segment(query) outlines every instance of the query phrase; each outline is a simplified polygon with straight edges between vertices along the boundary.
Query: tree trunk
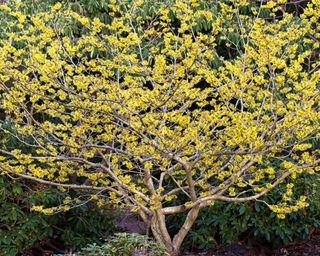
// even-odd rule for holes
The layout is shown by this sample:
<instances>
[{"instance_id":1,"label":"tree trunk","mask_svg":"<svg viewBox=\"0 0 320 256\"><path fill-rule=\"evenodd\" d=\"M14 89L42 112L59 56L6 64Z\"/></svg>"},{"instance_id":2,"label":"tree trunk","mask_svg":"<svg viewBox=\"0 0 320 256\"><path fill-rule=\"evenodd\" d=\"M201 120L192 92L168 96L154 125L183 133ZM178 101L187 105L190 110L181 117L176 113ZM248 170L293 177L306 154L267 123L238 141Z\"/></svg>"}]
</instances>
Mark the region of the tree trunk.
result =
<instances>
[{"instance_id":1,"label":"tree trunk","mask_svg":"<svg viewBox=\"0 0 320 256\"><path fill-rule=\"evenodd\" d=\"M178 233L174 236L173 241L173 245L176 251L179 251L183 241L185 237L194 223L196 219L198 216L200 210L200 206L198 205L193 208L188 212L187 216L183 225L180 229Z\"/></svg>"},{"instance_id":2,"label":"tree trunk","mask_svg":"<svg viewBox=\"0 0 320 256\"><path fill-rule=\"evenodd\" d=\"M184 223L179 232L175 235L173 239L171 239L166 226L165 220L165 216L160 210L156 210L153 215L151 219L150 224L151 230L156 240L161 244L165 246L167 252L166 256L175 256L179 255L179 252L183 241L186 235L192 226L198 215L200 207L196 207L191 209L188 214Z\"/></svg>"},{"instance_id":3,"label":"tree trunk","mask_svg":"<svg viewBox=\"0 0 320 256\"><path fill-rule=\"evenodd\" d=\"M173 256L178 255L178 254L174 252L174 248L172 240L168 232L165 221L165 216L160 210L156 210L153 215L151 219L151 230L156 240L161 244L165 246L167 253L167 255Z\"/></svg>"}]
</instances>

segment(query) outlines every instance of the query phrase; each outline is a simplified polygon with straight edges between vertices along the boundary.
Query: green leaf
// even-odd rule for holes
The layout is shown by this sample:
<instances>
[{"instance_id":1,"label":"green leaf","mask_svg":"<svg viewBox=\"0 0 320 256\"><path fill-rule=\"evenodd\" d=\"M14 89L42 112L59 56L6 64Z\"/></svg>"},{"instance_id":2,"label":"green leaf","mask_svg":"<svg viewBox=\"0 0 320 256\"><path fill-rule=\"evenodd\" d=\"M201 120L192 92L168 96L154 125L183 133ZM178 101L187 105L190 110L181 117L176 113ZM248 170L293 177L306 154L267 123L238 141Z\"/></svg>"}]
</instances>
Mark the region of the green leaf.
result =
<instances>
[{"instance_id":1,"label":"green leaf","mask_svg":"<svg viewBox=\"0 0 320 256\"><path fill-rule=\"evenodd\" d=\"M246 212L246 208L243 204L239 209L239 214L241 215L245 213Z\"/></svg>"}]
</instances>

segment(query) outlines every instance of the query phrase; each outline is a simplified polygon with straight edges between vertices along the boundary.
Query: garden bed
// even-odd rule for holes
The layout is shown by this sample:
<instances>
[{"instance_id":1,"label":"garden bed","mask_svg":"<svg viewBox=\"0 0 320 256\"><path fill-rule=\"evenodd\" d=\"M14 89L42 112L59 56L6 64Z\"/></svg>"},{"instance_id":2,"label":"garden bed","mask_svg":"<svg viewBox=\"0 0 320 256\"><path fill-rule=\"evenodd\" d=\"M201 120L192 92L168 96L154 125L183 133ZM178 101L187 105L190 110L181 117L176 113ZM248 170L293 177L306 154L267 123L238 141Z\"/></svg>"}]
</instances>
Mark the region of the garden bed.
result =
<instances>
[{"instance_id":1,"label":"garden bed","mask_svg":"<svg viewBox=\"0 0 320 256\"><path fill-rule=\"evenodd\" d=\"M320 231L319 231L308 239L287 245L279 248L275 250L271 250L265 247L261 246L250 246L238 243L231 243L227 248L223 249L218 249L212 250L205 252L191 253L187 253L183 256L245 256L253 256L262 255L269 256L267 255L274 256L309 256L320 255Z\"/></svg>"}]
</instances>

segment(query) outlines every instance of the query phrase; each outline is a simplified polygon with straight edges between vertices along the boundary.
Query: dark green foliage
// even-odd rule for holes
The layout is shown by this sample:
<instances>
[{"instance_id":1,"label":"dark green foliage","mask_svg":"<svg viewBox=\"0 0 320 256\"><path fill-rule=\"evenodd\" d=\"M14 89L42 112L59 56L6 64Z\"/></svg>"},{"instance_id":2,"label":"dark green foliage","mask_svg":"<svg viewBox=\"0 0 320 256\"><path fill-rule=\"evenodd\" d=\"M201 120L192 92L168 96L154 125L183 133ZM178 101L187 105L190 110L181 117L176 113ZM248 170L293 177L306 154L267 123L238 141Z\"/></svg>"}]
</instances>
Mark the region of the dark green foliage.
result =
<instances>
[{"instance_id":1,"label":"dark green foliage","mask_svg":"<svg viewBox=\"0 0 320 256\"><path fill-rule=\"evenodd\" d=\"M300 177L296 183L295 188L298 192L309 196L310 206L303 210L293 213L287 215L286 220L278 219L275 214L263 203L258 201L234 204L234 203L217 202L212 206L202 210L192 229L189 233L184 243L184 249L204 249L216 246L220 244L226 244L231 241L238 240L246 242L251 241L255 241L256 243L270 247L276 247L297 240L306 238L316 229L320 227L320 181L316 182L310 182L310 178ZM178 215L168 217L171 231L175 232L181 225L183 220L183 216ZM279 197L277 191L273 191L268 197L261 198L270 204ZM314 183L314 187L309 186ZM279 186L280 191L282 186Z\"/></svg>"},{"instance_id":2,"label":"dark green foliage","mask_svg":"<svg viewBox=\"0 0 320 256\"><path fill-rule=\"evenodd\" d=\"M112 211L105 209L99 209L92 205L88 204L81 207L74 209L64 214L62 219L61 216L56 216L54 221L60 230L61 238L64 242L67 247L75 249L80 248L86 244L95 242L98 243L102 243L103 240L114 232L114 222L117 218Z\"/></svg>"},{"instance_id":3,"label":"dark green foliage","mask_svg":"<svg viewBox=\"0 0 320 256\"><path fill-rule=\"evenodd\" d=\"M4 176L0 176L0 202L1 206L0 219L0 255L16 255L32 245L37 241L42 239L52 231L44 219L40 216L36 214L31 214L25 201L24 192L20 183L17 181L10 180Z\"/></svg>"},{"instance_id":4,"label":"dark green foliage","mask_svg":"<svg viewBox=\"0 0 320 256\"><path fill-rule=\"evenodd\" d=\"M80 208L73 209L66 213L61 213L48 216L34 212L30 212L30 208L33 204L42 202L46 205L56 205L67 194L56 189L47 189L38 184L20 180L15 180L2 175L0 178L0 203L1 207L0 216L0 255L4 255L8 256L20 254L29 249L36 243L44 239L51 239L63 241L62 246L70 248L78 248L90 243L102 241L106 237L113 233L113 221L114 217L109 211L96 208L91 205L87 205Z\"/></svg>"},{"instance_id":5,"label":"dark green foliage","mask_svg":"<svg viewBox=\"0 0 320 256\"><path fill-rule=\"evenodd\" d=\"M27 0L23 1L23 5L20 9L26 16L36 13L45 12L50 10L52 6L59 2L63 4L63 9L69 8L74 11L84 16L91 18L99 18L102 22L109 23L111 22L111 18L108 14L108 6L109 0L70 0L66 1L50 0ZM83 32L83 26L74 20L69 20L63 19L57 15L57 19L55 20L55 24L57 28L63 28L64 34L71 37L75 37L79 35ZM10 22L17 20L5 12L0 12L0 38L6 35L7 32L12 32L16 29L10 25ZM12 2L12 6L16 7L15 3ZM9 6L11 5L10 1L8 1Z\"/></svg>"}]
</instances>

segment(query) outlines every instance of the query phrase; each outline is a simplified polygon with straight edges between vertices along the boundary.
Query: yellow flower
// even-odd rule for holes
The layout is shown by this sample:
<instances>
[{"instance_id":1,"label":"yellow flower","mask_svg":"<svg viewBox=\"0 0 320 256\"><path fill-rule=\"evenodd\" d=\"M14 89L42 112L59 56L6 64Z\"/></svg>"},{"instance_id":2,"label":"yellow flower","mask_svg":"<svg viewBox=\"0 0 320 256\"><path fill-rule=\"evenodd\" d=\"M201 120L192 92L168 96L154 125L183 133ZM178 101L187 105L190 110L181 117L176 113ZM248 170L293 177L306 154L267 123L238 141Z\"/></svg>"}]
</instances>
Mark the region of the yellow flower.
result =
<instances>
[{"instance_id":1,"label":"yellow flower","mask_svg":"<svg viewBox=\"0 0 320 256\"><path fill-rule=\"evenodd\" d=\"M61 9L62 5L60 2L56 3L51 9L53 11L57 11Z\"/></svg>"}]
</instances>

